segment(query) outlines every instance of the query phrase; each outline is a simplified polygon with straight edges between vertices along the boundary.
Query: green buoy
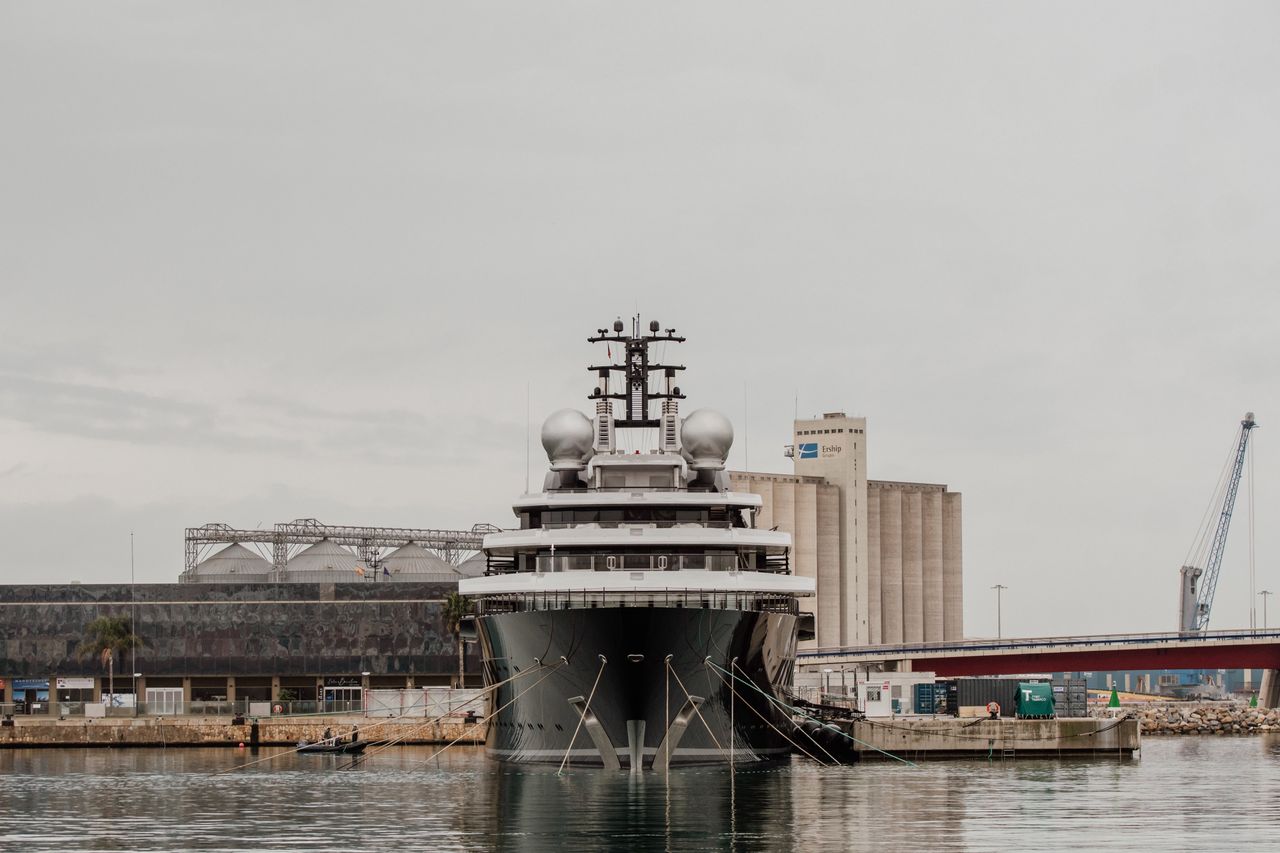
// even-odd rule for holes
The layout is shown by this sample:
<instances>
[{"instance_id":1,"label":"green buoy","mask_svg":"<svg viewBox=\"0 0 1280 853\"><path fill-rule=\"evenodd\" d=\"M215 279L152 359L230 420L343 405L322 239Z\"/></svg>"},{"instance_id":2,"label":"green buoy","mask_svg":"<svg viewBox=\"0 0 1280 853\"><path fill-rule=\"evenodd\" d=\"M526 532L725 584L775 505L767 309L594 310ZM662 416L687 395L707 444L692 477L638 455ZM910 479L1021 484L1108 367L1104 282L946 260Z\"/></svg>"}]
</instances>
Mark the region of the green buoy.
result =
<instances>
[{"instance_id":1,"label":"green buoy","mask_svg":"<svg viewBox=\"0 0 1280 853\"><path fill-rule=\"evenodd\" d=\"M1113 708L1120 708L1120 702L1117 690L1113 685L1110 699L1108 703L1108 707Z\"/></svg>"}]
</instances>

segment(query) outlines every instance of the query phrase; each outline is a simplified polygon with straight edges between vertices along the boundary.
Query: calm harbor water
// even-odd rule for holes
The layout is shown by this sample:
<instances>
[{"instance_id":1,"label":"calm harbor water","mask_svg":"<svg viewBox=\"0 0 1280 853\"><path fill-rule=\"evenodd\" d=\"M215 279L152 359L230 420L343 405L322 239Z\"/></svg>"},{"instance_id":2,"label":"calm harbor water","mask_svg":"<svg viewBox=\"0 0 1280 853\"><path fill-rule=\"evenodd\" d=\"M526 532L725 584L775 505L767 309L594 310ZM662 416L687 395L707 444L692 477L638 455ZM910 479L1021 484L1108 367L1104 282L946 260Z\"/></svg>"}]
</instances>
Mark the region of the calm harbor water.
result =
<instances>
[{"instance_id":1,"label":"calm harbor water","mask_svg":"<svg viewBox=\"0 0 1280 853\"><path fill-rule=\"evenodd\" d=\"M574 769L559 777L553 769L512 768L490 761L477 748L456 748L428 763L428 748L393 748L348 769L341 758L221 749L145 750L17 750L0 752L0 851L173 850L227 851L402 850L869 850L891 845L932 850L1280 850L1280 737L1147 738L1140 759L1121 761L1111 758L991 763L980 760L822 768L803 760L769 770L729 772L707 768L674 771L669 779ZM273 754L279 757L233 772L218 772Z\"/></svg>"}]
</instances>

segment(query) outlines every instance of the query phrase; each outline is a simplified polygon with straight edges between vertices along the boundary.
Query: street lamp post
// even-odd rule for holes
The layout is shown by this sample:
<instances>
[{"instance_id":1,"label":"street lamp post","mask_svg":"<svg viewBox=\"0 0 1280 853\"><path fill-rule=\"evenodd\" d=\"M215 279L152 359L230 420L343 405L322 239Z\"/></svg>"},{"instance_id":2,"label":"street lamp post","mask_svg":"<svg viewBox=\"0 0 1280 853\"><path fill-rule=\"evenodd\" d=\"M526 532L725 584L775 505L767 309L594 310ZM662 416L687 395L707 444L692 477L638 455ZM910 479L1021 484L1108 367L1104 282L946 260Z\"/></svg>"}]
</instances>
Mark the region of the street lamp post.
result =
<instances>
[{"instance_id":1,"label":"street lamp post","mask_svg":"<svg viewBox=\"0 0 1280 853\"><path fill-rule=\"evenodd\" d=\"M136 652L137 640L136 597L134 549L134 533L131 529L130 536L130 608L129 633L134 638L130 646L130 662L133 673L132 688L134 704L133 709L133 716L137 716L139 712L139 701L137 681L141 674L137 670Z\"/></svg>"},{"instance_id":2,"label":"street lamp post","mask_svg":"<svg viewBox=\"0 0 1280 853\"><path fill-rule=\"evenodd\" d=\"M1002 584L996 584L991 588L997 591L997 639L1002 638L1002 592L1009 587Z\"/></svg>"},{"instance_id":3,"label":"street lamp post","mask_svg":"<svg viewBox=\"0 0 1280 853\"><path fill-rule=\"evenodd\" d=\"M1267 630L1268 625L1267 620L1267 598L1275 593L1268 590L1262 590L1257 594L1263 598L1263 625L1264 631Z\"/></svg>"}]
</instances>

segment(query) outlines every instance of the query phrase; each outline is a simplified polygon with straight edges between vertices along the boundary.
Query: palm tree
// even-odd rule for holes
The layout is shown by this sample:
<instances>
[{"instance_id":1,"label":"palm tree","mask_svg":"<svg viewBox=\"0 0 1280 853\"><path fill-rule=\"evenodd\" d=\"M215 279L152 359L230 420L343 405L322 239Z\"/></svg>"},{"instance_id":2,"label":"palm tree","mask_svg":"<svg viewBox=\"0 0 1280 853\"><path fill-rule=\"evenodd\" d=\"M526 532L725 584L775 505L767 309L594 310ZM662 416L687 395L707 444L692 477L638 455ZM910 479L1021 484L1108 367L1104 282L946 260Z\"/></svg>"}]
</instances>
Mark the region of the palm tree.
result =
<instances>
[{"instance_id":1,"label":"palm tree","mask_svg":"<svg viewBox=\"0 0 1280 853\"><path fill-rule=\"evenodd\" d=\"M78 652L81 657L95 657L108 669L109 681L108 695L114 696L114 665L116 654L142 645L141 641L132 631L131 620L125 617L102 616L89 623L85 630L86 637L79 647Z\"/></svg>"},{"instance_id":2,"label":"palm tree","mask_svg":"<svg viewBox=\"0 0 1280 853\"><path fill-rule=\"evenodd\" d=\"M444 612L447 630L454 635L458 654L458 687L464 687L465 663L464 650L465 646L461 634L461 625L463 618L473 613L473 605L469 598L456 592L452 592L447 596Z\"/></svg>"}]
</instances>

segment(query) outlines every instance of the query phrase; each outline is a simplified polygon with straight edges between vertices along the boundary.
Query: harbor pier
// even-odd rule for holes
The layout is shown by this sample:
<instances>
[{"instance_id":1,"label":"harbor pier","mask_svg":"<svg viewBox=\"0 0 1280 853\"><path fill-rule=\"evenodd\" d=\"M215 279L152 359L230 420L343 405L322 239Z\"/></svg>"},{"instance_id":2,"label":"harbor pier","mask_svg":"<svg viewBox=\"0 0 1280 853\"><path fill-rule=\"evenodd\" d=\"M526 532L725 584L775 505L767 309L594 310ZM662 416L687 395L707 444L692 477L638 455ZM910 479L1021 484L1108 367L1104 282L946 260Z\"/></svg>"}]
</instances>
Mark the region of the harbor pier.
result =
<instances>
[{"instance_id":1,"label":"harbor pier","mask_svg":"<svg viewBox=\"0 0 1280 853\"><path fill-rule=\"evenodd\" d=\"M1119 718L992 719L988 718L866 719L833 723L853 741L842 738L858 760L897 757L915 760L937 758L987 757L1005 760L1020 758L1082 756L1112 754L1129 757L1142 747L1139 719L1126 716Z\"/></svg>"},{"instance_id":2,"label":"harbor pier","mask_svg":"<svg viewBox=\"0 0 1280 853\"><path fill-rule=\"evenodd\" d=\"M372 743L393 742L407 745L457 743L461 745L482 745L486 733L485 724L468 723L463 717L427 721L421 718L381 719L338 715L334 716L247 718L240 724L232 717L194 717L74 718L64 719L20 718L0 727L0 748L59 747L136 747L293 746L303 740L314 743L321 740L327 728L336 736L349 739L354 725L361 740Z\"/></svg>"}]
</instances>

